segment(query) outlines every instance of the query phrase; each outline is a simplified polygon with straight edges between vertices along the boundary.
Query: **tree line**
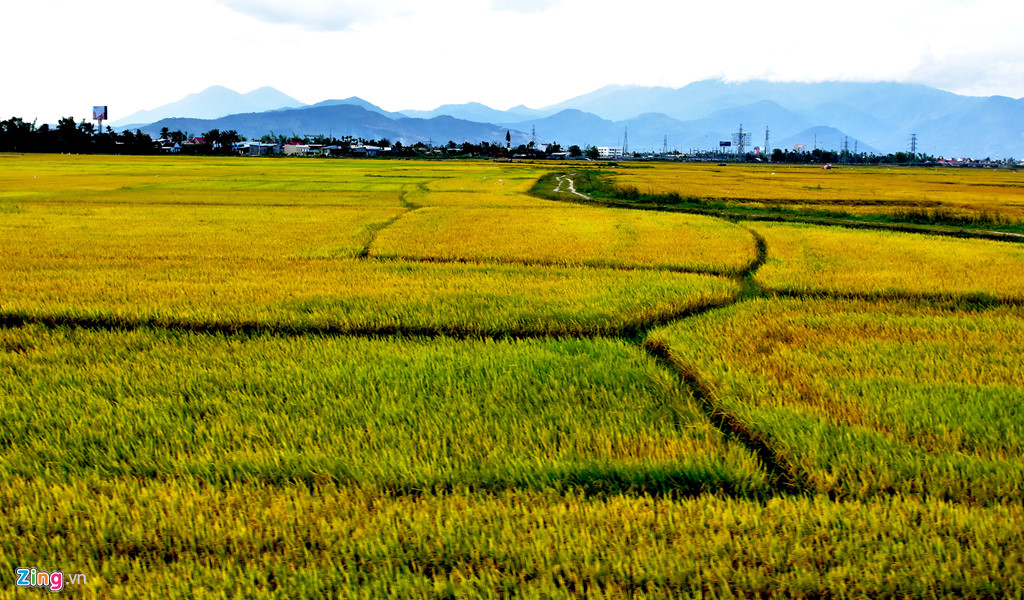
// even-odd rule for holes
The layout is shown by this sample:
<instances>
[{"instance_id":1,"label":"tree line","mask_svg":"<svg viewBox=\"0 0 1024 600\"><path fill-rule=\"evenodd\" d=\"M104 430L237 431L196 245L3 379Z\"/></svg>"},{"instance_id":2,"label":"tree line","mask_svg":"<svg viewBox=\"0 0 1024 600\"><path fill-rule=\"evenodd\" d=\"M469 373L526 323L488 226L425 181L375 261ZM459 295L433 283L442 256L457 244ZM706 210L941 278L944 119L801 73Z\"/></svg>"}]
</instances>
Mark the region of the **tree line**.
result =
<instances>
[{"instance_id":1,"label":"tree line","mask_svg":"<svg viewBox=\"0 0 1024 600\"><path fill-rule=\"evenodd\" d=\"M40 152L120 154L156 154L162 151L161 145L173 147L177 153L196 155L224 155L234 153L234 145L245 140L237 131L213 129L196 136L180 130L172 131L165 127L160 131L159 141L139 130L116 132L109 126L100 132L94 123L84 120L76 123L73 117L61 118L55 127L45 124L39 126L16 117L0 121L0 152ZM478 143L449 141L445 144L435 147L422 142L406 145L399 141L393 143L386 138L373 139L351 136L337 138L330 136L297 137L271 133L261 137L259 141L283 146L288 143L314 144L333 147L332 155L356 154L351 149L356 146L369 146L389 149L389 155L407 157L429 154L499 158L523 157L530 158L549 158L553 155L565 152L568 156L597 158L598 154L596 147L581 148L576 144L565 149L556 142L540 148L532 142L513 147L508 143L482 141Z\"/></svg>"},{"instance_id":2,"label":"tree line","mask_svg":"<svg viewBox=\"0 0 1024 600\"><path fill-rule=\"evenodd\" d=\"M55 127L45 124L38 126L33 122L27 122L20 118L14 117L0 122L0 151L15 152L105 153L114 154L155 154L157 149L151 137L138 130L118 133L107 127L105 131L97 131L95 124L84 120L77 124L73 117L61 118Z\"/></svg>"},{"instance_id":3,"label":"tree line","mask_svg":"<svg viewBox=\"0 0 1024 600\"><path fill-rule=\"evenodd\" d=\"M914 164L932 162L936 161L936 157L921 153L899 152L883 155L816 149L809 151L791 151L775 148L771 156L771 163L808 164Z\"/></svg>"}]
</instances>

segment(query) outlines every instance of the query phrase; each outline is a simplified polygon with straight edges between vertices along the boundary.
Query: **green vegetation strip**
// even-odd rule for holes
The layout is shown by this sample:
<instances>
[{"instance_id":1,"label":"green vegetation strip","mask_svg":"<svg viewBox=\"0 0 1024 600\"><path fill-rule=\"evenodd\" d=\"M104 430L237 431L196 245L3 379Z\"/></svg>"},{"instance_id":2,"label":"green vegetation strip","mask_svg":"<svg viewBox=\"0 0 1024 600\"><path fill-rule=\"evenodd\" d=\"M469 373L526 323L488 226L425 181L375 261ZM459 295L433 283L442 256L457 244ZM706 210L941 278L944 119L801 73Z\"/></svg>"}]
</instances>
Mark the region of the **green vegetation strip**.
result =
<instances>
[{"instance_id":1,"label":"green vegetation strip","mask_svg":"<svg viewBox=\"0 0 1024 600\"><path fill-rule=\"evenodd\" d=\"M535 197L565 202L649 211L662 211L713 216L738 221L779 222L910 233L1024 243L1024 223L986 215L966 216L939 209L897 210L890 213L860 214L834 209L815 209L789 207L784 203L738 198L704 198L673 193L662 194L642 193L632 186L620 187L608 181L609 172L591 168L544 174L530 191ZM559 189L559 177L568 177L574 181L575 190L587 198ZM754 206L743 206L745 202L770 204L770 209ZM806 200L791 200L795 204L814 204ZM835 201L830 204L842 206L843 201Z\"/></svg>"}]
</instances>

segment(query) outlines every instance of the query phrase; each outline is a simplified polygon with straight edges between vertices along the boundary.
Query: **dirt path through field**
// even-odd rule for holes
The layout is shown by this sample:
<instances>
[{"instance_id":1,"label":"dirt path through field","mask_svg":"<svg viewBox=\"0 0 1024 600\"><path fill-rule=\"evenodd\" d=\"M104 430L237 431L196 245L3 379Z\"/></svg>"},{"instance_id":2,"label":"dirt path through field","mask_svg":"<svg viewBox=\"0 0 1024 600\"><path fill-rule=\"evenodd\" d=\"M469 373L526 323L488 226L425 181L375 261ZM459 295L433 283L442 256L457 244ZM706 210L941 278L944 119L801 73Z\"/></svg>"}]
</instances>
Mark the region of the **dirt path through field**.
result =
<instances>
[{"instance_id":1,"label":"dirt path through field","mask_svg":"<svg viewBox=\"0 0 1024 600\"><path fill-rule=\"evenodd\" d=\"M567 193L575 195L585 200L591 200L591 197L577 191L576 190L574 184L574 180L566 175L561 175L556 178L559 182L558 186L555 187L554 192L559 193ZM562 186L567 184L569 190L563 190Z\"/></svg>"}]
</instances>

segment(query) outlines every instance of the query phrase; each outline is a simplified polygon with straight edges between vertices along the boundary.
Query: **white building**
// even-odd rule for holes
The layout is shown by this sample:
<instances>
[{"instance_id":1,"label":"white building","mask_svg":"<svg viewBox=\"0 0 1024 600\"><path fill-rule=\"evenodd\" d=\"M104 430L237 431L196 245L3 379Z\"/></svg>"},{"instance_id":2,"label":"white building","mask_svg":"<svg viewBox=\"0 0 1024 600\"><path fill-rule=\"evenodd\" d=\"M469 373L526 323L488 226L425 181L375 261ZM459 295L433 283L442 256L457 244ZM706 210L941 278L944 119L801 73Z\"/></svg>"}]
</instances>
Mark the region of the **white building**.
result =
<instances>
[{"instance_id":1,"label":"white building","mask_svg":"<svg viewBox=\"0 0 1024 600\"><path fill-rule=\"evenodd\" d=\"M605 159L616 158L620 158L623 156L622 147L597 147L599 158Z\"/></svg>"}]
</instances>

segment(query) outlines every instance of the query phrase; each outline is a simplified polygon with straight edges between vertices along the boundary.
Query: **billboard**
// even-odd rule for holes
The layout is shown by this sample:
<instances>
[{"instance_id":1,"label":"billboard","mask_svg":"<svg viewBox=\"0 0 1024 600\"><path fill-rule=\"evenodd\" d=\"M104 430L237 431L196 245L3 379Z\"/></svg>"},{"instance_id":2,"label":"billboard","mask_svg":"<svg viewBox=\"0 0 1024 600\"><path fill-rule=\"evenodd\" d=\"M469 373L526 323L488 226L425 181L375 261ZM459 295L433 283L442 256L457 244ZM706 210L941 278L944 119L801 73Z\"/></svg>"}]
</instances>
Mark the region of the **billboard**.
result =
<instances>
[{"instance_id":1,"label":"billboard","mask_svg":"<svg viewBox=\"0 0 1024 600\"><path fill-rule=\"evenodd\" d=\"M107 106L93 106L93 120L107 120Z\"/></svg>"},{"instance_id":2,"label":"billboard","mask_svg":"<svg viewBox=\"0 0 1024 600\"><path fill-rule=\"evenodd\" d=\"M720 147L731 147L732 143L731 141L720 141L719 143Z\"/></svg>"}]
</instances>

